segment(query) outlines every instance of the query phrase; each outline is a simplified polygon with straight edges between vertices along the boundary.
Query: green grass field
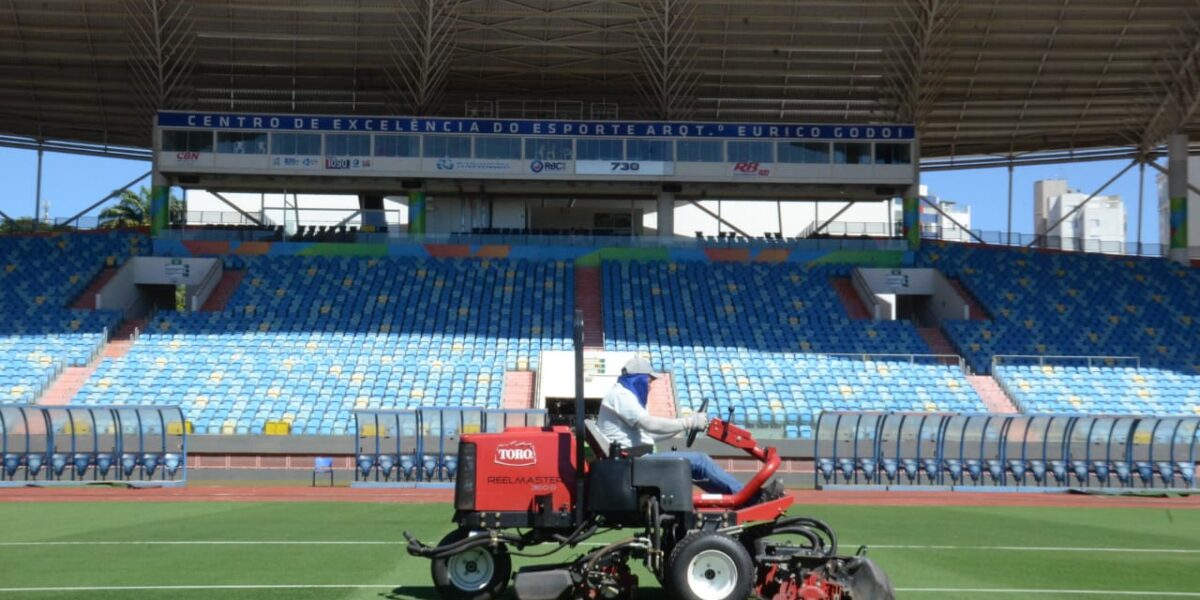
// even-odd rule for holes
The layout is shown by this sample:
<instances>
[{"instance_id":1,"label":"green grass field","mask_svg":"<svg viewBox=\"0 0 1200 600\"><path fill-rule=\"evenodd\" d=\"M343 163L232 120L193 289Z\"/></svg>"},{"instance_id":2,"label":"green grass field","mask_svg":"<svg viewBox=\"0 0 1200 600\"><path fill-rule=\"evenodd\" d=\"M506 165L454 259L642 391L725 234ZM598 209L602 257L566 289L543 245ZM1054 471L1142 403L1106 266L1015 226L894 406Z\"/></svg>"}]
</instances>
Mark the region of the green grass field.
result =
<instances>
[{"instance_id":1,"label":"green grass field","mask_svg":"<svg viewBox=\"0 0 1200 600\"><path fill-rule=\"evenodd\" d=\"M106 599L211 598L326 599L434 598L426 560L407 557L400 540L403 529L434 543L450 529L450 509L444 505L320 503L0 503L0 598L71 598ZM812 506L796 510L826 519L839 531L845 549L869 543L872 554L891 575L902 597L930 599L1200 597L1200 510ZM658 598L658 591L644 588L641 597ZM643 573L643 586L654 580Z\"/></svg>"}]
</instances>

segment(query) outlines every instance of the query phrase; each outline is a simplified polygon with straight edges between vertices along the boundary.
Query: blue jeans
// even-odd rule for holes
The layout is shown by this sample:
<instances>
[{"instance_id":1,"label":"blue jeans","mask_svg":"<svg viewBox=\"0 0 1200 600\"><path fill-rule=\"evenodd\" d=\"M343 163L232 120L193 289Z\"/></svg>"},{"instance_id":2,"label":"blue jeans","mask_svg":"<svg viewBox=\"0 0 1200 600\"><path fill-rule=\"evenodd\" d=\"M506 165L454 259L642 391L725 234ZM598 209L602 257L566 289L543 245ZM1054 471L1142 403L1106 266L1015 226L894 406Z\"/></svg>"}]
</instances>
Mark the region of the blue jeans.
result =
<instances>
[{"instance_id":1,"label":"blue jeans","mask_svg":"<svg viewBox=\"0 0 1200 600\"><path fill-rule=\"evenodd\" d=\"M735 494L741 491L743 486L739 481L719 467L708 454L697 452L669 451L650 455L642 458L684 458L688 460L691 466L693 482L706 493L719 494Z\"/></svg>"}]
</instances>

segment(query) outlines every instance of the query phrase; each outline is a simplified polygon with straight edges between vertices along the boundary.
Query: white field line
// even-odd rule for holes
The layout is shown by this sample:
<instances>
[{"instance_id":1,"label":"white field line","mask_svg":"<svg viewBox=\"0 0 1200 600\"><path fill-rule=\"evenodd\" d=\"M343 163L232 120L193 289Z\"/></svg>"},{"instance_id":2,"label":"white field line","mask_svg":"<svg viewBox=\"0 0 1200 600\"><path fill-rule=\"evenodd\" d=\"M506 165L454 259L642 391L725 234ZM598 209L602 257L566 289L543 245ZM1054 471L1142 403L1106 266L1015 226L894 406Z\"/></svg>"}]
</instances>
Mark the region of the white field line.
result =
<instances>
[{"instance_id":1,"label":"white field line","mask_svg":"<svg viewBox=\"0 0 1200 600\"><path fill-rule=\"evenodd\" d=\"M353 546L357 545L372 546L407 545L407 541L371 540L90 540L86 541L20 541L0 542L0 547L111 546L209 546L241 546L272 545ZM1104 553L1190 554L1200 554L1200 549L1107 547L1002 546L936 545L908 545L868 544L868 549L903 550L935 550L980 551ZM586 542L578 545L587 546L605 545L601 542ZM857 547L857 544L841 544L846 548Z\"/></svg>"},{"instance_id":2,"label":"white field line","mask_svg":"<svg viewBox=\"0 0 1200 600\"><path fill-rule=\"evenodd\" d=\"M0 588L0 593L45 593L123 591L201 591L224 590L355 589L404 589L404 586L389 584L217 584L213 585L175 585L159 586L141 585L119 586L71 586L49 587L14 587ZM985 594L1007 594L1036 595L1047 594L1093 596L1167 597L1200 598L1200 592L1145 591L1141 590L1103 590L1057 589L981 588L898 588L896 592L907 593Z\"/></svg>"}]
</instances>

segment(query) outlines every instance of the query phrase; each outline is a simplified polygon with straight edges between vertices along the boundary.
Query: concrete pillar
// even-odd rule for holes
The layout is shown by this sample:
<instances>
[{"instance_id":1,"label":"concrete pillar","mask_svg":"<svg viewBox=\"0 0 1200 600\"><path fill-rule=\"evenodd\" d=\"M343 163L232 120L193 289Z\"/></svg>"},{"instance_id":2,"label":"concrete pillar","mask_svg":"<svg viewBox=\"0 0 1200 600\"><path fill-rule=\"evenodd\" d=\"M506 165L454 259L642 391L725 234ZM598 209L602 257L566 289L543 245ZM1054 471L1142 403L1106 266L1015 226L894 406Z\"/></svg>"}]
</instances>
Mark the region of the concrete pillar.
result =
<instances>
[{"instance_id":1,"label":"concrete pillar","mask_svg":"<svg viewBox=\"0 0 1200 600\"><path fill-rule=\"evenodd\" d=\"M150 204L151 220L151 234L156 236L169 227L169 195L170 189L168 180L155 169L152 175L151 182Z\"/></svg>"},{"instance_id":2,"label":"concrete pillar","mask_svg":"<svg viewBox=\"0 0 1200 600\"><path fill-rule=\"evenodd\" d=\"M920 250L921 240L920 215L920 151L919 140L914 136L912 151L912 183L906 191L903 198L903 210L902 214L903 230L903 235L907 242L908 250L915 251Z\"/></svg>"},{"instance_id":3,"label":"concrete pillar","mask_svg":"<svg viewBox=\"0 0 1200 600\"><path fill-rule=\"evenodd\" d=\"M413 190L408 193L408 232L411 234L424 234L426 231L426 195L424 190Z\"/></svg>"},{"instance_id":4,"label":"concrete pillar","mask_svg":"<svg viewBox=\"0 0 1200 600\"><path fill-rule=\"evenodd\" d=\"M675 236L674 219L675 198L673 193L664 191L659 193L657 200L657 236L669 238Z\"/></svg>"},{"instance_id":5,"label":"concrete pillar","mask_svg":"<svg viewBox=\"0 0 1200 600\"><path fill-rule=\"evenodd\" d=\"M1188 263L1189 232L1188 225L1188 136L1184 133L1175 133L1168 138L1168 168L1169 224L1170 230L1169 253L1171 260L1184 264Z\"/></svg>"}]
</instances>

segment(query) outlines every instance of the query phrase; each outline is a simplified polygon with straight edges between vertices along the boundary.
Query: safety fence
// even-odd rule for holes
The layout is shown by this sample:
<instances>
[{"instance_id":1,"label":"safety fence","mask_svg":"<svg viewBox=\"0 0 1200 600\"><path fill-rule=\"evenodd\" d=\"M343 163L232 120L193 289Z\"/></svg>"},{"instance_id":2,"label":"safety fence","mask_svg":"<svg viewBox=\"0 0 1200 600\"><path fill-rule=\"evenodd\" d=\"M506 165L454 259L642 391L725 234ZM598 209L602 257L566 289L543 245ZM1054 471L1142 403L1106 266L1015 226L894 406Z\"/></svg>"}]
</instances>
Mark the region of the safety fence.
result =
<instances>
[{"instance_id":1,"label":"safety fence","mask_svg":"<svg viewBox=\"0 0 1200 600\"><path fill-rule=\"evenodd\" d=\"M460 435L476 433L499 433L510 427L540 427L546 424L546 411L539 409L500 409L423 407L409 410L363 410L354 412L356 437L355 460L355 486L431 486L448 485L454 481L457 471L458 440Z\"/></svg>"},{"instance_id":2,"label":"safety fence","mask_svg":"<svg viewBox=\"0 0 1200 600\"><path fill-rule=\"evenodd\" d=\"M850 486L952 489L1017 487L1034 490L1093 489L1196 489L1197 448L1200 443L1200 417L1107 416L1085 415L898 413L866 412L824 412L818 420L815 433L814 455L819 489Z\"/></svg>"},{"instance_id":3,"label":"safety fence","mask_svg":"<svg viewBox=\"0 0 1200 600\"><path fill-rule=\"evenodd\" d=\"M147 406L70 406L0 405L0 456L4 457L0 475L0 486L51 485L81 485L99 482L121 482L136 486L172 486L185 484L187 477L187 446L188 426L179 407Z\"/></svg>"}]
</instances>

